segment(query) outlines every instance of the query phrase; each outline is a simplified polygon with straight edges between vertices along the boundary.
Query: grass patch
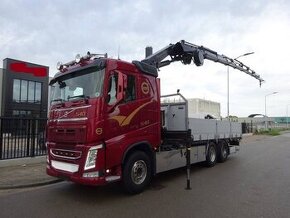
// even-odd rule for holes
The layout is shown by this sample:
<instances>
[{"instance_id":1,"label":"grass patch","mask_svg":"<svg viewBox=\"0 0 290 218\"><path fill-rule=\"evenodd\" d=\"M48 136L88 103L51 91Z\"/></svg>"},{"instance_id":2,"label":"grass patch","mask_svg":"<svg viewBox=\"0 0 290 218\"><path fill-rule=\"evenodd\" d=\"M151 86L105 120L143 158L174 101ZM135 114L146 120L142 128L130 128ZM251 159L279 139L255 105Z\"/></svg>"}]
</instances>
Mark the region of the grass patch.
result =
<instances>
[{"instance_id":1,"label":"grass patch","mask_svg":"<svg viewBox=\"0 0 290 218\"><path fill-rule=\"evenodd\" d=\"M266 130L260 130L254 134L259 135L266 135L273 136L277 136L281 134L280 132L285 130L284 129L270 129Z\"/></svg>"}]
</instances>

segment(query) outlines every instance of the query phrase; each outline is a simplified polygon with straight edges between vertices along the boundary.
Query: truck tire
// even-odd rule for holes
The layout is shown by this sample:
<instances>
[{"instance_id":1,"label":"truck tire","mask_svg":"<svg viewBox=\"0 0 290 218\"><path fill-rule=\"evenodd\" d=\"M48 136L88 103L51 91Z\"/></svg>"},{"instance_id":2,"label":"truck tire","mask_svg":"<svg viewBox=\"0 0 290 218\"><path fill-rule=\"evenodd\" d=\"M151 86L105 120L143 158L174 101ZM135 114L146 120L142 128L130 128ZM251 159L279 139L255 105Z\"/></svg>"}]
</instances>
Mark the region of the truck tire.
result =
<instances>
[{"instance_id":1,"label":"truck tire","mask_svg":"<svg viewBox=\"0 0 290 218\"><path fill-rule=\"evenodd\" d=\"M212 167L216 164L217 160L217 152L215 143L211 142L210 142L208 146L208 149L206 157L206 162L205 162L207 167Z\"/></svg>"},{"instance_id":2,"label":"truck tire","mask_svg":"<svg viewBox=\"0 0 290 218\"><path fill-rule=\"evenodd\" d=\"M218 162L222 163L226 161L228 157L228 147L226 142L225 141L221 141L219 144L218 149Z\"/></svg>"},{"instance_id":3,"label":"truck tire","mask_svg":"<svg viewBox=\"0 0 290 218\"><path fill-rule=\"evenodd\" d=\"M149 183L150 182L152 177L151 162L147 154L141 151L136 151L130 155L125 163L123 170L123 185L126 191L130 194L136 194L142 192Z\"/></svg>"}]
</instances>

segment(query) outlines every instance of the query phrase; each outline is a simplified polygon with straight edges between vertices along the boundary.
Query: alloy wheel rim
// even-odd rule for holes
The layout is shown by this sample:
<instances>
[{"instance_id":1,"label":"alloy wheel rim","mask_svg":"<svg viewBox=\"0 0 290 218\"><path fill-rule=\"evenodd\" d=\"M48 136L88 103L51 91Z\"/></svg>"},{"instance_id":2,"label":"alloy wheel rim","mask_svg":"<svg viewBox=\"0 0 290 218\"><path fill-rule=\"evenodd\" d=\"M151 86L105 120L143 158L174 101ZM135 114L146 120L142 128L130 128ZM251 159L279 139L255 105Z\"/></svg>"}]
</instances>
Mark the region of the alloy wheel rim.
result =
<instances>
[{"instance_id":1,"label":"alloy wheel rim","mask_svg":"<svg viewBox=\"0 0 290 218\"><path fill-rule=\"evenodd\" d=\"M132 168L131 174L131 178L134 183L139 185L143 183L145 180L147 176L147 166L144 160L139 160L135 162Z\"/></svg>"}]
</instances>

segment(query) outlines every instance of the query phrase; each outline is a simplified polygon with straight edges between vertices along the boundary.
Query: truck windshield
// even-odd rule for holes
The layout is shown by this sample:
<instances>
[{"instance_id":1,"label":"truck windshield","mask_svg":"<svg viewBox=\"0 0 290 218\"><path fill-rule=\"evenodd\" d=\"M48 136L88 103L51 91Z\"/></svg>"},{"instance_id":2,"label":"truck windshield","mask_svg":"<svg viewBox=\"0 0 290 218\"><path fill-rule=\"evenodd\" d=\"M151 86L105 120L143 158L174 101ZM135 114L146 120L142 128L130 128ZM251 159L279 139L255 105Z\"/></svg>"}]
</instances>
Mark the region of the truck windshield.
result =
<instances>
[{"instance_id":1,"label":"truck windshield","mask_svg":"<svg viewBox=\"0 0 290 218\"><path fill-rule=\"evenodd\" d=\"M51 96L51 100L52 104L61 102L70 101L80 98L93 98L98 97L101 95L103 84L105 69L100 70L92 69L87 70L77 71L57 78L53 84L51 84L52 90Z\"/></svg>"}]
</instances>

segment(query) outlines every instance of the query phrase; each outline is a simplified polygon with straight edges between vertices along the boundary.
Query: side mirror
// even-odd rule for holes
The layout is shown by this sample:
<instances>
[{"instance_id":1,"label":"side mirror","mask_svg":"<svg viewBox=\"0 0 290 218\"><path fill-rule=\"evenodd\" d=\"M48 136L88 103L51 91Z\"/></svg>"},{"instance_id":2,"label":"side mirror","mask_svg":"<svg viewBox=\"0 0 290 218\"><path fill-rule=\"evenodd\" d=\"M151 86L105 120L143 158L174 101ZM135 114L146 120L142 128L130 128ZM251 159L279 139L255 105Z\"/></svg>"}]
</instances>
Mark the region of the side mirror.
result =
<instances>
[{"instance_id":1,"label":"side mirror","mask_svg":"<svg viewBox=\"0 0 290 218\"><path fill-rule=\"evenodd\" d=\"M124 100L125 96L125 91L127 88L127 76L121 72L119 71L117 71L118 75L117 93L117 102L119 102L123 100Z\"/></svg>"}]
</instances>

